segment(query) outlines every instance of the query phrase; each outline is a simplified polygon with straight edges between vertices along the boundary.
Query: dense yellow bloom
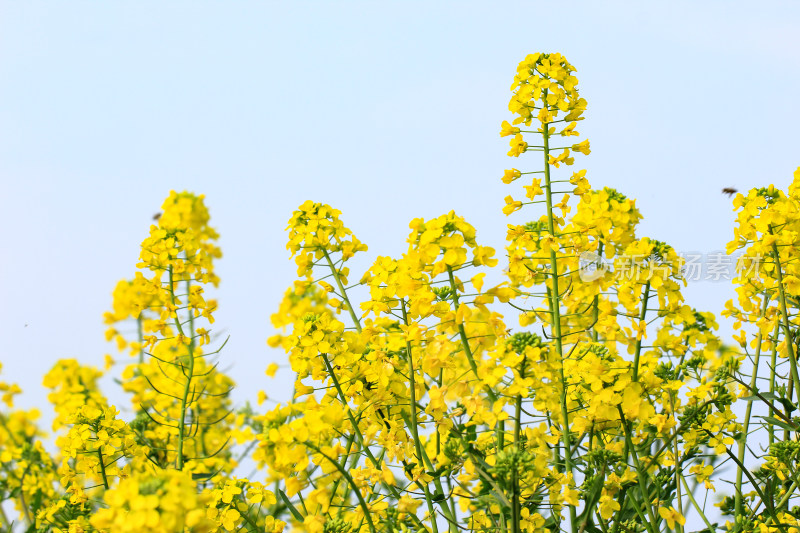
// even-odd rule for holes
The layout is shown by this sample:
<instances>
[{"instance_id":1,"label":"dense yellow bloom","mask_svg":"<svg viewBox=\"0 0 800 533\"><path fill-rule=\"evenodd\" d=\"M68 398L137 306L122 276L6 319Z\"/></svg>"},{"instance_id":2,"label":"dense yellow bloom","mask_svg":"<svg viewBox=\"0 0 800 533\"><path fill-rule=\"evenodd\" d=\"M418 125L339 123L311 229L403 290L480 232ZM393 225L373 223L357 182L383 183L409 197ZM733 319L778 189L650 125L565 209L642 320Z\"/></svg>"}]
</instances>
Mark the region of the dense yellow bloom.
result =
<instances>
[{"instance_id":1,"label":"dense yellow bloom","mask_svg":"<svg viewBox=\"0 0 800 533\"><path fill-rule=\"evenodd\" d=\"M91 524L95 527L115 533L150 531L157 533L172 533L176 531L206 532L212 530L212 524L205 516L204 502L189 474L177 471L167 470L154 475L136 476L122 481L105 495L105 500L108 506L97 511L91 518Z\"/></svg>"},{"instance_id":2,"label":"dense yellow bloom","mask_svg":"<svg viewBox=\"0 0 800 533\"><path fill-rule=\"evenodd\" d=\"M281 531L340 533L413 531L657 533L685 525L684 513L703 511L694 492L713 490L723 456L736 468L735 495L720 502L721 513L735 516L729 530L793 533L797 528L794 473L800 460L795 411L799 390L797 331L800 308L800 168L787 192L771 186L736 195L737 225L729 249L747 252L737 276L737 298L726 304L724 314L734 319L742 350L722 345L715 317L683 303L684 263L672 246L636 233L641 216L634 201L612 188L592 188L584 169L572 171L576 153L591 154L589 140L567 142L587 108L573 66L560 54L530 54L518 65L508 109L516 116L501 124L500 136L511 137L508 155L533 164L531 170L505 169L502 182L522 188L506 197L502 213L511 216L503 266L492 248L479 243L476 228L452 210L434 218L413 218L404 253L376 257L351 286L352 258L367 249L329 205L306 201L289 218L287 246L299 275L270 319L277 331L267 343L284 351L288 359L263 362L267 378L294 379L294 394L285 403L267 403L267 391L258 391L258 406L233 407L233 381L217 366L222 343L213 328L217 302L207 293L219 282L213 266L221 254L203 195L171 192L143 244L136 273L115 286L105 337L130 357L118 380L132 407L116 409L97 387L104 372L68 359L59 361L43 379L54 407L55 455L50 457L35 422L39 412L14 408L20 387L0 380L0 498L10 498L26 529L59 533ZM735 401L762 402L769 448L758 471L741 470L752 458L751 404L742 418L732 407ZM240 469L256 467L253 479L238 477ZM769 367L770 380L760 379L758 365ZM9 528L4 507L0 527Z\"/></svg>"}]
</instances>

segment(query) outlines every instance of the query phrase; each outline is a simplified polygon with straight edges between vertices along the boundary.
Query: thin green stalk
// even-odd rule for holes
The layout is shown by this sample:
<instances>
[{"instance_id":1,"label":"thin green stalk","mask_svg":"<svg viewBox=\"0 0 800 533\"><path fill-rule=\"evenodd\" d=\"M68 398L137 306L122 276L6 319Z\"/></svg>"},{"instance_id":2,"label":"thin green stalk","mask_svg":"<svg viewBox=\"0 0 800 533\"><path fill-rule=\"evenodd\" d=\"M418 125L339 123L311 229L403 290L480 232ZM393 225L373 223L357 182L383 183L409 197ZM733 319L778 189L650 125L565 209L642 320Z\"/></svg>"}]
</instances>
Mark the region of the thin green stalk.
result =
<instances>
[{"instance_id":1,"label":"thin green stalk","mask_svg":"<svg viewBox=\"0 0 800 533\"><path fill-rule=\"evenodd\" d=\"M619 501L620 509L614 516L614 523L612 524L611 533L618 533L620 525L620 519L622 515L622 511L625 507L626 503L627 487L624 487L620 492L619 497Z\"/></svg>"},{"instance_id":2,"label":"thin green stalk","mask_svg":"<svg viewBox=\"0 0 800 533\"><path fill-rule=\"evenodd\" d=\"M346 412L355 434L358 439L361 449L374 467L380 469L380 464L374 456L365 441L362 433L347 403L347 401L337 377L328 359L326 354L320 354L326 366L328 373L332 380L339 396L343 408ZM392 494L394 498L399 499L401 495L392 484L384 484ZM414 520L421 526L421 522L413 515L410 516Z\"/></svg>"},{"instance_id":3,"label":"thin green stalk","mask_svg":"<svg viewBox=\"0 0 800 533\"><path fill-rule=\"evenodd\" d=\"M194 313L189 311L188 315L189 327L189 331L190 335L188 336L189 340L189 345L193 352L196 345L195 342ZM187 302L191 291L191 281L187 279L186 282L186 294Z\"/></svg>"},{"instance_id":4,"label":"thin green stalk","mask_svg":"<svg viewBox=\"0 0 800 533\"><path fill-rule=\"evenodd\" d=\"M753 401L747 403L743 426L743 431L738 443L737 457L739 462L743 464L746 448L746 441L749 430ZM759 327L754 361L749 390L755 390L762 345L762 333ZM741 516L742 512L742 488L743 474L742 470L737 468L735 487L735 512L734 516ZM769 303L769 298L765 293L764 298L764 302L760 318L765 316Z\"/></svg>"},{"instance_id":5,"label":"thin green stalk","mask_svg":"<svg viewBox=\"0 0 800 533\"><path fill-rule=\"evenodd\" d=\"M681 470L679 467L680 464L678 460L679 455L678 444L678 438L677 433L671 438L673 446L673 454L675 466L676 488L676 492L677 512L683 516L683 505L681 491L681 487L678 479L682 477ZM675 392L670 392L670 409L673 414L675 412L674 401ZM678 524L678 533L683 533L684 529L683 525ZM693 499L691 493L688 495Z\"/></svg>"},{"instance_id":6,"label":"thin green stalk","mask_svg":"<svg viewBox=\"0 0 800 533\"><path fill-rule=\"evenodd\" d=\"M514 430L514 444L519 449L521 445L520 438L521 440L521 428L522 424L521 420L522 410L522 395L518 394L516 399L514 421L515 425ZM527 360L527 356L523 356L520 371L520 379L525 380L525 367Z\"/></svg>"},{"instance_id":7,"label":"thin green stalk","mask_svg":"<svg viewBox=\"0 0 800 533\"><path fill-rule=\"evenodd\" d=\"M640 504L632 492L629 497L630 502L641 522L648 532L653 533L658 533L658 530L656 526L656 522L647 518L643 512ZM627 531L629 531L625 526L621 526Z\"/></svg>"},{"instance_id":8,"label":"thin green stalk","mask_svg":"<svg viewBox=\"0 0 800 533\"><path fill-rule=\"evenodd\" d=\"M784 328L785 342L789 358L791 374L792 379L796 388L798 400L800 400L800 377L798 377L798 372L796 355L794 349L793 337L786 304L785 290L784 289L782 267L777 246L773 243L772 247L775 258L776 273L777 277L779 293L779 299Z\"/></svg>"},{"instance_id":9,"label":"thin green stalk","mask_svg":"<svg viewBox=\"0 0 800 533\"><path fill-rule=\"evenodd\" d=\"M104 488L107 490L109 489L109 485L102 452L99 448L97 451L99 462L103 483Z\"/></svg>"},{"instance_id":10,"label":"thin green stalk","mask_svg":"<svg viewBox=\"0 0 800 533\"><path fill-rule=\"evenodd\" d=\"M348 417L354 430L354 434L358 439L361 448L374 467L378 468L379 464L369 448L366 444L357 422L353 416L351 409L348 406L346 397L343 392L337 377L326 355L322 353L322 357L327 369L344 409L346 409ZM339 273L325 248L320 248L322 251L345 304L347 307L355 328L359 332L363 331L359 320L356 314L342 282ZM394 486L386 484L388 489L397 500L401 497ZM417 516L412 515L412 520L414 520L419 527L423 527Z\"/></svg>"},{"instance_id":11,"label":"thin green stalk","mask_svg":"<svg viewBox=\"0 0 800 533\"><path fill-rule=\"evenodd\" d=\"M512 527L513 533L521 533L520 518L521 514L519 478L517 468L514 468L512 475ZM516 397L514 420L514 445L518 453L521 448L521 424L522 398L521 394ZM520 379L524 381L525 373L526 356L523 356L520 369Z\"/></svg>"},{"instance_id":12,"label":"thin green stalk","mask_svg":"<svg viewBox=\"0 0 800 533\"><path fill-rule=\"evenodd\" d=\"M633 367L633 381L638 381L639 362L642 344L641 338L642 334L638 333L635 347ZM644 286L644 294L642 308L639 319L640 319L640 324L645 320L650 289L651 285L649 279Z\"/></svg>"},{"instance_id":13,"label":"thin green stalk","mask_svg":"<svg viewBox=\"0 0 800 533\"><path fill-rule=\"evenodd\" d=\"M418 431L417 418L417 411L416 388L415 372L413 362L412 345L406 339L406 348L409 364L410 399L411 401L411 414L410 418L412 435L414 440L416 454L419 462L418 467L423 468L422 447ZM429 491L427 483L422 485L426 502L431 518L431 523L434 533L438 533L438 526L432 500ZM401 300L401 304L404 324L408 324L407 313L404 300Z\"/></svg>"},{"instance_id":14,"label":"thin green stalk","mask_svg":"<svg viewBox=\"0 0 800 533\"><path fill-rule=\"evenodd\" d=\"M144 346L143 323L142 319L141 314L137 318L137 328L139 347L138 360L138 364L141 365L144 363ZM139 368L137 368L137 372L141 372Z\"/></svg>"},{"instance_id":15,"label":"thin green stalk","mask_svg":"<svg viewBox=\"0 0 800 533\"><path fill-rule=\"evenodd\" d=\"M456 517L457 515L455 498L450 498L450 512L453 517ZM452 480L448 476L447 480L449 492L451 495L453 490ZM450 522L450 526L453 530L458 531L458 526L452 522Z\"/></svg>"},{"instance_id":16,"label":"thin green stalk","mask_svg":"<svg viewBox=\"0 0 800 533\"><path fill-rule=\"evenodd\" d=\"M349 472L345 469L335 460L323 452L316 446L306 441L305 445L318 453L330 462L351 485L358 500L366 521L371 532L375 533L376 531L368 506L361 493L360 489L358 488Z\"/></svg>"},{"instance_id":17,"label":"thin green stalk","mask_svg":"<svg viewBox=\"0 0 800 533\"><path fill-rule=\"evenodd\" d=\"M456 516L450 513L450 509L447 505L445 500L439 501L439 506L442 510L442 514L452 527L457 523ZM429 472L434 470L433 465L424 447L422 447L421 450L422 456L421 458L425 467L427 467ZM436 491L444 495L445 493L440 477L433 477L432 481L434 484ZM411 421L406 413L400 413L407 426L411 426ZM423 484L418 480L413 483L423 491ZM408 463L403 460L403 466L408 468Z\"/></svg>"},{"instance_id":18,"label":"thin green stalk","mask_svg":"<svg viewBox=\"0 0 800 533\"><path fill-rule=\"evenodd\" d=\"M19 488L20 488L19 493L20 502L27 525L33 525L29 507L25 499L24 480L30 470L31 466L30 463L23 472L20 477Z\"/></svg>"},{"instance_id":19,"label":"thin green stalk","mask_svg":"<svg viewBox=\"0 0 800 533\"><path fill-rule=\"evenodd\" d=\"M457 327L463 349L471 369L478 381L481 381L477 365L474 358L464 326L459 323ZM452 268L448 264L447 271L453 300L454 308L457 314L460 307L460 303L454 275ZM504 422L500 421L496 429L497 451L502 450L504 446L505 430ZM491 387L481 385L485 390L490 401L494 404L498 399L497 395Z\"/></svg>"},{"instance_id":20,"label":"thin green stalk","mask_svg":"<svg viewBox=\"0 0 800 533\"><path fill-rule=\"evenodd\" d=\"M770 393L775 394L776 369L777 361L777 342L773 342L770 365ZM768 424L769 441L769 445L773 445L775 441L774 424ZM772 337L777 340L778 332L779 334L780 325L776 324L775 329ZM770 403L769 416L773 417L775 416L775 412Z\"/></svg>"},{"instance_id":21,"label":"thin green stalk","mask_svg":"<svg viewBox=\"0 0 800 533\"><path fill-rule=\"evenodd\" d=\"M257 524L250 515L250 509L248 509L247 512L239 513L242 517L248 524L254 528L252 531L256 532L260 531Z\"/></svg>"},{"instance_id":22,"label":"thin green stalk","mask_svg":"<svg viewBox=\"0 0 800 533\"><path fill-rule=\"evenodd\" d=\"M188 354L188 360L186 366L182 365L184 375L186 379L180 405L180 417L178 421L178 428L179 432L177 449L176 468L182 471L184 464L184 458L183 451L186 438L186 425L185 421L188 403L194 371L194 355L192 343L187 346ZM173 270L172 266L168 266L169 290L170 298L172 307L175 308L176 297L174 291ZM181 336L185 336L178 316L177 309L175 309L174 325Z\"/></svg>"},{"instance_id":23,"label":"thin green stalk","mask_svg":"<svg viewBox=\"0 0 800 533\"><path fill-rule=\"evenodd\" d=\"M593 309L593 320L591 330L592 339L594 342L598 342L598 333L596 327L596 325L599 319L599 295L594 296ZM598 256L602 257L604 247L602 241L598 246Z\"/></svg>"},{"instance_id":24,"label":"thin green stalk","mask_svg":"<svg viewBox=\"0 0 800 533\"><path fill-rule=\"evenodd\" d=\"M335 281L338 287L343 300L347 307L352 320L357 331L361 333L361 326L360 321L354 310L352 305L347 295L345 287L341 281L339 273L330 257L328 251L323 247L319 248L322 250Z\"/></svg>"},{"instance_id":25,"label":"thin green stalk","mask_svg":"<svg viewBox=\"0 0 800 533\"><path fill-rule=\"evenodd\" d=\"M707 527L709 532L713 532L715 530L714 528L695 499L692 492L688 486L684 476L680 476L680 478L688 496L694 507L703 521ZM738 513L734 516L739 516Z\"/></svg>"},{"instance_id":26,"label":"thin green stalk","mask_svg":"<svg viewBox=\"0 0 800 533\"><path fill-rule=\"evenodd\" d=\"M638 485L650 519L653 524L657 523L655 512L652 507L652 503L650 499L650 495L646 492L646 482L645 473L640 462L631 438L631 430L622 410L621 406L618 405L617 407L624 430L627 447L630 454L634 462L634 466L637 474Z\"/></svg>"},{"instance_id":27,"label":"thin green stalk","mask_svg":"<svg viewBox=\"0 0 800 533\"><path fill-rule=\"evenodd\" d=\"M328 373L332 380L340 400L342 403L342 407L347 411L347 415L355 434L358 439L362 449L370 459L374 466L378 467L379 466L377 461L367 446L357 421L356 421L348 404L346 397L330 362L326 354L320 354L326 366Z\"/></svg>"},{"instance_id":28,"label":"thin green stalk","mask_svg":"<svg viewBox=\"0 0 800 533\"><path fill-rule=\"evenodd\" d=\"M355 439L355 434L353 433L348 437L347 444L345 448L345 452L342 456L342 466L345 467L347 462L350 457L351 450ZM331 495L328 504L329 508L331 506L335 497L338 486L340 482L340 478L334 481L333 486L331 490Z\"/></svg>"},{"instance_id":29,"label":"thin green stalk","mask_svg":"<svg viewBox=\"0 0 800 533\"><path fill-rule=\"evenodd\" d=\"M770 515L776 521L776 525L780 528L783 533L786 533L782 523L778 519L774 508L771 499L767 499L757 482L745 467L732 452L725 447L724 451L730 458L746 475L767 509L767 511ZM707 430L705 430L710 437L713 436L711 432Z\"/></svg>"},{"instance_id":30,"label":"thin green stalk","mask_svg":"<svg viewBox=\"0 0 800 533\"><path fill-rule=\"evenodd\" d=\"M457 325L458 330L463 349L472 370L478 380L480 381L478 370L465 328L462 323ZM454 309L457 314L460 305L457 288L454 275L452 268L448 264L447 271L454 305ZM490 387L485 387L489 399L494 403L498 399L496 394Z\"/></svg>"},{"instance_id":31,"label":"thin green stalk","mask_svg":"<svg viewBox=\"0 0 800 533\"><path fill-rule=\"evenodd\" d=\"M560 439L553 447L553 460L558 472L563 472L564 468L562 464L560 450ZM552 317L553 311L552 312L553 304L552 300L550 296L552 291L549 287L546 287L547 303L550 314ZM553 422L550 411L546 411L547 427L552 427Z\"/></svg>"},{"instance_id":32,"label":"thin green stalk","mask_svg":"<svg viewBox=\"0 0 800 533\"><path fill-rule=\"evenodd\" d=\"M569 418L567 406L567 382L564 372L564 356L562 342L559 291L558 260L555 252L551 247L550 254L550 263L552 286L551 296L552 304L552 313L551 317L553 330L553 337L560 363L559 374L561 385L561 413L562 435L564 442L565 452L564 456L566 470L574 481L572 460L571 453L572 449L571 442ZM549 159L550 154L549 141L549 123L543 123L542 126L544 163L545 193L547 212L548 229L551 236L556 237L553 213L552 188ZM570 524L572 533L577 533L577 514L575 506L569 506ZM545 89L542 100L546 102L547 92Z\"/></svg>"},{"instance_id":33,"label":"thin green stalk","mask_svg":"<svg viewBox=\"0 0 800 533\"><path fill-rule=\"evenodd\" d=\"M791 497L793 493L798 487L798 484L795 480L788 489L781 499L777 504L776 508L783 508L787 503ZM772 517L767 517L766 523L768 526L772 518ZM750 517L750 519L754 518L755 512L754 515Z\"/></svg>"}]
</instances>

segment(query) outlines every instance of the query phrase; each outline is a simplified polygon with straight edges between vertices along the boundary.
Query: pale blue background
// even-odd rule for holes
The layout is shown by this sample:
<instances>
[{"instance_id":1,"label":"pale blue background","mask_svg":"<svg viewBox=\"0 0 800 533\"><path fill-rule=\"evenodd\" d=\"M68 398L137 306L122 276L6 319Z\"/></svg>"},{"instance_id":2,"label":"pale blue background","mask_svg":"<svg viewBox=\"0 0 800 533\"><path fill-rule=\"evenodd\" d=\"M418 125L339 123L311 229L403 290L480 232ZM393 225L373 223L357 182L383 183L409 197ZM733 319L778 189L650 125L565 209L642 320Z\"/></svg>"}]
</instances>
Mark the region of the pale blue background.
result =
<instances>
[{"instance_id":1,"label":"pale blue background","mask_svg":"<svg viewBox=\"0 0 800 533\"><path fill-rule=\"evenodd\" d=\"M17 381L26 391L20 404L44 406L41 376L60 357L74 357L97 366L113 347L104 343L102 317L116 281L132 275L141 239L170 189L204 192L225 256L217 268L221 279L216 329L232 335L223 356L239 386L236 399L253 398L261 387L278 400L287 398L291 380L287 371L271 382L262 374L269 361L285 362L285 355L264 345L272 331L268 319L295 273L285 248L284 226L294 208L308 198L341 208L346 224L371 247L366 259L402 253L411 217L432 217L454 209L477 227L479 240L502 250L507 220L500 212L505 195L522 190L499 182L504 169L516 164L536 168L539 160L516 161L506 157L507 141L497 136L501 121L508 118L509 87L518 62L530 51L561 51L577 68L581 92L590 105L580 129L591 140L592 155L578 160L594 186L611 185L635 199L644 216L641 233L669 242L679 251L720 252L732 235L731 201L719 192L728 185L741 189L772 183L785 187L800 162L796 130L799 124L800 10L795 2L728 2L282 2L73 2L0 1L0 244L0 332L3 379ZM696 282L686 292L690 304L717 312L732 292L728 283Z\"/></svg>"}]
</instances>

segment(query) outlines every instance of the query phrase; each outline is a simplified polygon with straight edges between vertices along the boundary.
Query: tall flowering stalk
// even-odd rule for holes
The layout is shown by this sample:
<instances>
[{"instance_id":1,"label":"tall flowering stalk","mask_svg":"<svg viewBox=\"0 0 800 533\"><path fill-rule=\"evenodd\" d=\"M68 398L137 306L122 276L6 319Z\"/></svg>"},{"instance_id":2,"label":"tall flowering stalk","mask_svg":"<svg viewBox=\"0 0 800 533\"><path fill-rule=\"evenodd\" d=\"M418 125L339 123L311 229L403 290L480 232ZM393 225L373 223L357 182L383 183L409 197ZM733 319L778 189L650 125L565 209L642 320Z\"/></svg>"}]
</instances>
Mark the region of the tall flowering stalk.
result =
<instances>
[{"instance_id":1,"label":"tall flowering stalk","mask_svg":"<svg viewBox=\"0 0 800 533\"><path fill-rule=\"evenodd\" d=\"M731 411L730 383L724 375L715 375L716 370L728 362L717 357L719 342L711 330L716 327L710 314L696 312L682 303L680 260L670 245L634 234L640 215L632 201L613 189L592 190L582 169L560 179L559 170L574 166L576 153L589 154L589 141L571 144L560 140L579 135L576 129L587 104L579 95L573 67L559 54L532 54L519 65L509 109L517 115L512 124L504 121L500 135L511 137L509 156L518 157L528 152L541 152L541 171L506 170L503 182L527 181L524 201L507 197L504 212L509 215L529 204L544 205L544 214L528 224L509 226L509 278L518 293L521 326L542 323L553 356L546 374L555 387L533 387L534 405L554 427L554 468L572 481L582 479L577 497L564 499L570 511L566 526L573 532L610 525L610 531L644 528L652 533L665 526L682 528L686 508L696 500L687 488L686 478L714 470L700 459L707 445L720 452L738 430ZM578 196L575 215L569 219L571 195ZM698 505L692 505L704 521L709 521ZM688 402L676 393L684 388ZM647 344L647 332L656 338ZM531 135L540 141L528 143Z\"/></svg>"},{"instance_id":2,"label":"tall flowering stalk","mask_svg":"<svg viewBox=\"0 0 800 533\"><path fill-rule=\"evenodd\" d=\"M14 411L0 414L0 489L3 500L10 497L15 501L26 531L136 533L146 530L156 532L282 531L284 523L272 515L278 501L261 482L233 476L238 460L234 457L231 439L244 444L255 436L245 413L233 414L229 394L233 384L212 359L220 349L209 349L216 301L204 298L205 286L218 284L212 261L221 256L202 196L172 192L163 204L163 212L142 244L138 271L132 280L120 282L114 290L113 310L105 318L110 327L106 337L136 358L124 369L121 384L132 396L135 417L126 422L97 387L103 372L71 360L62 360L45 376L44 385L51 391L48 397L55 409L56 457L50 458L39 440L43 434L33 425L36 412ZM0 382L9 408L19 388ZM15 520L0 512L4 529L14 529ZM107 370L114 361L107 355Z\"/></svg>"},{"instance_id":3,"label":"tall flowering stalk","mask_svg":"<svg viewBox=\"0 0 800 533\"><path fill-rule=\"evenodd\" d=\"M149 498L155 495L166 502L152 517L159 516L164 531L184 530L199 531L281 531L283 523L274 519L268 512L276 502L274 495L260 483L231 475L239 462L234 457L231 439L244 444L253 435L244 415L234 416L229 395L234 382L219 370L211 358L218 355L222 346L209 351L216 300L205 300L205 286L219 284L212 265L222 255L216 244L217 232L208 225L209 215L202 196L172 192L162 206L162 212L142 245L138 272L132 281L121 281L114 290L113 310L105 318L110 327L106 337L116 340L119 348L138 358L123 371L123 387L130 393L137 415L129 426L137 441L145 446L147 463L141 468L147 475L115 487L106 498L110 505L93 516L93 525L101 529L137 531L140 525L125 518L131 515L142 516L151 507L137 508L136 497ZM128 340L117 328L130 319L136 322L136 337Z\"/></svg>"},{"instance_id":4,"label":"tall flowering stalk","mask_svg":"<svg viewBox=\"0 0 800 533\"><path fill-rule=\"evenodd\" d=\"M272 339L283 346L297 375L295 401L266 414L256 458L278 479L286 479L285 503L292 511L295 527L310 531L373 531L397 528L439 530L614 532L682 528L689 505L708 523L691 483L709 479L715 459L709 448L720 454L740 430L729 407L733 400L730 371L739 361L720 357L713 316L682 304L680 259L670 245L634 234L640 215L633 201L613 189L592 190L584 170L562 174L574 164L576 154L589 155L589 141L569 142L588 104L579 96L573 67L559 54L531 54L518 67L509 108L518 117L502 125L501 135L511 137L510 157L539 151L538 170L505 170L504 183L524 180L525 200L507 196L503 212L508 215L534 204L544 208L533 222L509 225L507 282L484 288L486 272L497 265L493 249L478 244L474 227L452 212L430 220L412 220L407 252L399 258L379 257L356 285L366 286L370 296L357 304L346 261L366 247L342 224L338 210L308 201L291 217L289 245L302 278L281 305L283 326L293 323L291 334ZM521 330L514 333L505 320L516 315ZM498 311L503 303L511 310L505 317Z\"/></svg>"},{"instance_id":5,"label":"tall flowering stalk","mask_svg":"<svg viewBox=\"0 0 800 533\"><path fill-rule=\"evenodd\" d=\"M740 394L747 402L742 431L737 440L735 489L734 496L723 501L722 510L734 519L728 525L734 530L790 531L799 525L797 460L800 456L797 433L800 428L795 412L800 398L800 379L798 375L798 311L800 307L800 269L798 265L800 218L800 168L786 193L772 186L752 189L747 195L737 194L733 205L738 212L734 238L728 245L728 251L743 250L736 280L737 298L728 302L724 314L735 319L734 328L740 331L736 337L750 364L737 370L733 377L739 385ZM748 437L765 435L768 445L760 449L748 444ZM752 461L761 465L751 472Z\"/></svg>"},{"instance_id":6,"label":"tall flowering stalk","mask_svg":"<svg viewBox=\"0 0 800 533\"><path fill-rule=\"evenodd\" d=\"M230 394L234 382L216 366L223 344L212 333L216 303L205 291L218 283L213 262L221 256L203 196L171 192L143 244L136 274L115 286L106 337L129 359L118 382L130 396L133 415L127 418L102 394L97 383L115 362L107 355L105 372L70 359L60 360L43 379L54 409L54 454L44 445L36 411L14 408L19 386L0 381L0 501L14 501L0 510L1 529L63 533L281 532L289 521L292 532L363 533L402 531L544 533L682 533L692 520L706 531L791 533L799 527L798 489L800 373L798 369L800 298L800 168L787 194L772 186L735 197L738 220L730 250L745 249L735 300L727 303L724 315L734 318L741 350L721 345L714 316L684 304L681 259L668 243L636 234L641 215L632 199L611 188L593 189L585 169L575 170L576 158L591 153L588 140L573 139L588 104L580 95L574 67L560 54L530 54L517 66L509 109L515 117L500 127L521 167L505 170L503 183L524 186L507 196L502 211L509 219L502 274L493 248L480 244L475 228L454 212L411 222L406 252L398 257L379 256L357 281L350 273L352 257L368 250L331 206L307 200L290 218L288 247L299 275L271 320L282 331L267 342L286 351L295 378L293 398L264 412L248 404L235 412ZM705 504L723 480L731 490L718 504L726 525L715 523ZM255 476L238 477L242 459L258 466ZM273 377L279 365L271 363L266 374Z\"/></svg>"},{"instance_id":7,"label":"tall flowering stalk","mask_svg":"<svg viewBox=\"0 0 800 533\"><path fill-rule=\"evenodd\" d=\"M212 325L216 301L204 299L205 285L218 283L212 263L221 253L214 243L218 235L208 224L208 214L201 197L190 194L173 192L162 207L163 212L143 243L138 267L144 270L130 282L121 282L115 291L114 312L105 316L109 324L129 317L137 320L137 337L130 347L140 357L125 372L125 387L134 394L134 402L140 413L138 429L157 451L151 457L162 467L173 462L177 470L189 469L193 474L210 473L226 466L225 452L230 405L228 394L234 383L207 360L218 351L203 353L210 340L210 331L201 325L200 320ZM117 336L121 348L128 342L112 328L107 336Z\"/></svg>"}]
</instances>

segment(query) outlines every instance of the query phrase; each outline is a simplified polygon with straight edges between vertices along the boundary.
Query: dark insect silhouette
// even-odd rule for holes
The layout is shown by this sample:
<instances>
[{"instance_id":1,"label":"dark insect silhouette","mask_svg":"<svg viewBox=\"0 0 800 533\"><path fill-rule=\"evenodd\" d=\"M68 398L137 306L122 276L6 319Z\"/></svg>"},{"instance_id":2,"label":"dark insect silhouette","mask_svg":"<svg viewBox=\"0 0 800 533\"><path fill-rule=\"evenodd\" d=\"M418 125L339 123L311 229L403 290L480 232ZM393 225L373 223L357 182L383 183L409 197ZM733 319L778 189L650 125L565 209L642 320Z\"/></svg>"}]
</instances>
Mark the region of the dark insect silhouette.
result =
<instances>
[{"instance_id":1,"label":"dark insect silhouette","mask_svg":"<svg viewBox=\"0 0 800 533\"><path fill-rule=\"evenodd\" d=\"M730 188L723 188L722 191L723 194L727 194L729 197L737 193L738 192L737 189L728 187Z\"/></svg>"},{"instance_id":2,"label":"dark insect silhouette","mask_svg":"<svg viewBox=\"0 0 800 533\"><path fill-rule=\"evenodd\" d=\"M154 214L152 218L154 221L158 221L160 218L162 214L163 213L159 213L161 212Z\"/></svg>"}]
</instances>

